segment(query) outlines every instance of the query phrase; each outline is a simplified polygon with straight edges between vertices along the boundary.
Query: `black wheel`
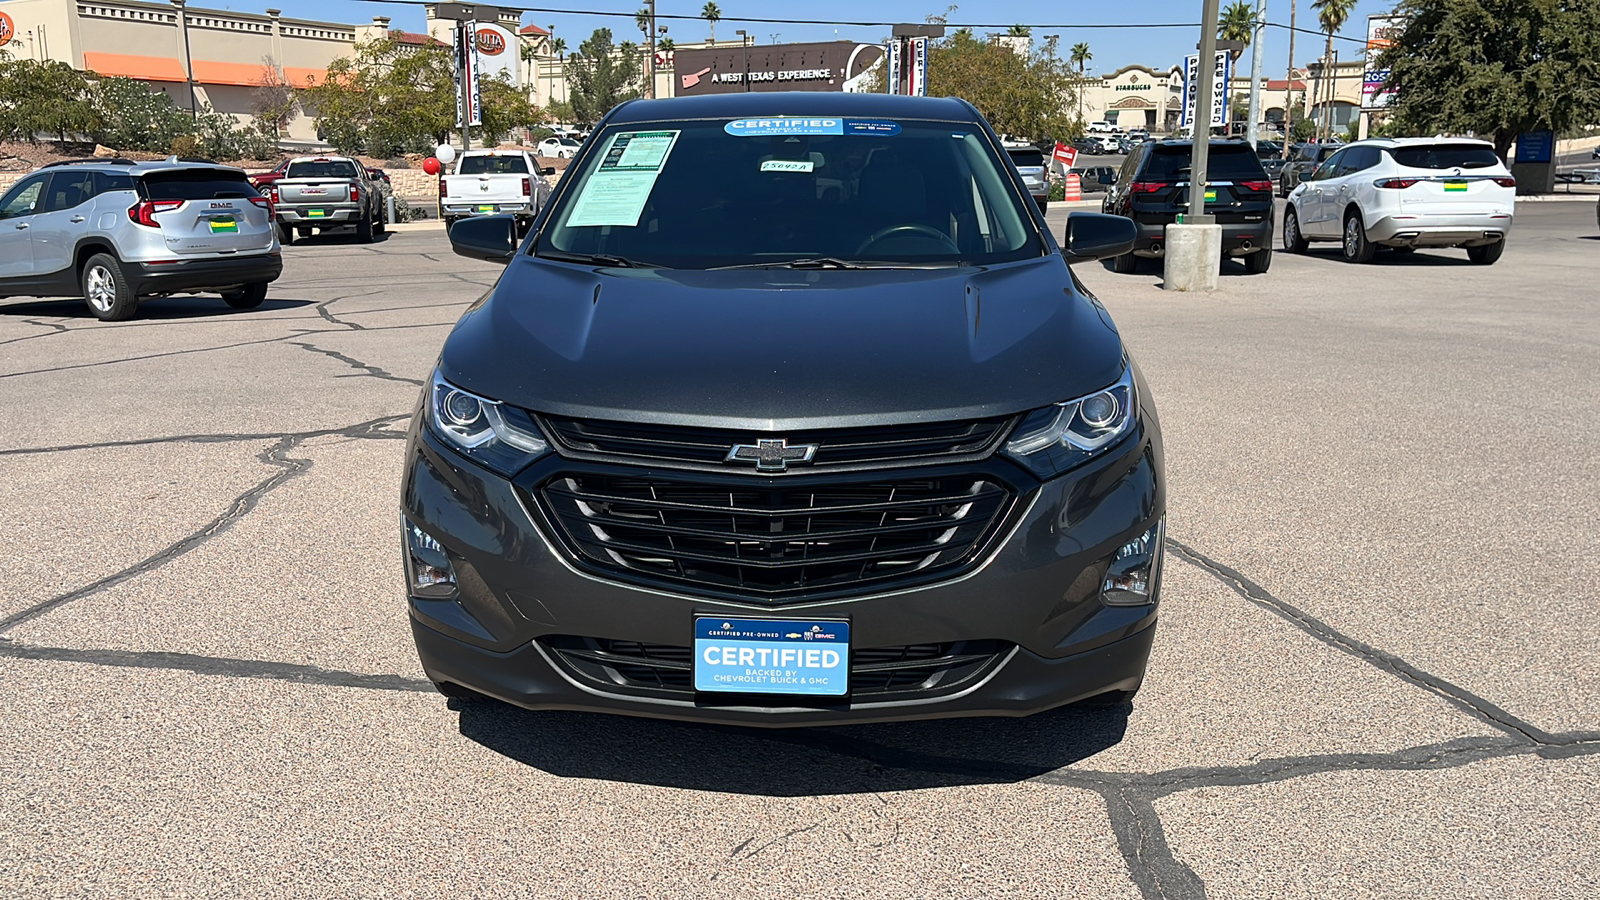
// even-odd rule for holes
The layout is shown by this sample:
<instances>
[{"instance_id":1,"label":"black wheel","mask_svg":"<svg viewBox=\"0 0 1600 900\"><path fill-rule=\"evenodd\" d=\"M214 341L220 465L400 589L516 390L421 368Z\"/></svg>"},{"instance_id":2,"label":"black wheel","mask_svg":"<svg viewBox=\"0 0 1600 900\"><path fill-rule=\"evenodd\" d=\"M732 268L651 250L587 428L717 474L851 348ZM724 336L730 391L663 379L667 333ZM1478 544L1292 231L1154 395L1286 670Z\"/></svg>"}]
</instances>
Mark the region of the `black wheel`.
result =
<instances>
[{"instance_id":1,"label":"black wheel","mask_svg":"<svg viewBox=\"0 0 1600 900\"><path fill-rule=\"evenodd\" d=\"M1351 211L1346 216L1344 220L1342 247L1344 258L1348 261L1356 263L1369 263L1375 254L1376 246L1367 240L1362 220L1359 212Z\"/></svg>"},{"instance_id":2,"label":"black wheel","mask_svg":"<svg viewBox=\"0 0 1600 900\"><path fill-rule=\"evenodd\" d=\"M374 219L375 234L385 234L387 230L387 224L384 211L380 208L380 210Z\"/></svg>"},{"instance_id":3,"label":"black wheel","mask_svg":"<svg viewBox=\"0 0 1600 900\"><path fill-rule=\"evenodd\" d=\"M295 230L284 224L279 224L278 228L280 244L287 246L292 245L296 236Z\"/></svg>"},{"instance_id":4,"label":"black wheel","mask_svg":"<svg viewBox=\"0 0 1600 900\"><path fill-rule=\"evenodd\" d=\"M223 293L222 297L229 307L237 309L248 309L260 306L265 299L268 291L268 284L264 282L245 284L242 289Z\"/></svg>"},{"instance_id":5,"label":"black wheel","mask_svg":"<svg viewBox=\"0 0 1600 900\"><path fill-rule=\"evenodd\" d=\"M1503 253L1506 242L1502 239L1491 244L1466 248L1470 262L1481 265L1490 265L1497 261Z\"/></svg>"},{"instance_id":6,"label":"black wheel","mask_svg":"<svg viewBox=\"0 0 1600 900\"><path fill-rule=\"evenodd\" d=\"M1048 211L1049 202L1047 201L1038 201L1037 203L1039 210L1042 214Z\"/></svg>"},{"instance_id":7,"label":"black wheel","mask_svg":"<svg viewBox=\"0 0 1600 900\"><path fill-rule=\"evenodd\" d=\"M1286 210L1283 229L1283 248L1288 252L1299 254L1305 254L1309 246L1309 242L1302 233L1299 227L1297 213L1291 205Z\"/></svg>"},{"instance_id":8,"label":"black wheel","mask_svg":"<svg viewBox=\"0 0 1600 900\"><path fill-rule=\"evenodd\" d=\"M361 243L371 243L374 238L373 220L367 217L362 217L357 222L355 227L357 240Z\"/></svg>"},{"instance_id":9,"label":"black wheel","mask_svg":"<svg viewBox=\"0 0 1600 900\"><path fill-rule=\"evenodd\" d=\"M1131 274L1136 272L1138 266L1139 258L1132 253L1127 253L1112 258L1112 267L1114 272L1121 274Z\"/></svg>"},{"instance_id":10,"label":"black wheel","mask_svg":"<svg viewBox=\"0 0 1600 900\"><path fill-rule=\"evenodd\" d=\"M117 259L111 255L102 253L91 256L85 264L80 276L83 295L93 315L103 321L122 321L132 318L137 308L137 298Z\"/></svg>"},{"instance_id":11,"label":"black wheel","mask_svg":"<svg viewBox=\"0 0 1600 900\"><path fill-rule=\"evenodd\" d=\"M1245 256L1243 262L1247 274L1262 274L1267 272L1270 268L1273 250L1269 247L1263 247L1255 252Z\"/></svg>"}]
</instances>

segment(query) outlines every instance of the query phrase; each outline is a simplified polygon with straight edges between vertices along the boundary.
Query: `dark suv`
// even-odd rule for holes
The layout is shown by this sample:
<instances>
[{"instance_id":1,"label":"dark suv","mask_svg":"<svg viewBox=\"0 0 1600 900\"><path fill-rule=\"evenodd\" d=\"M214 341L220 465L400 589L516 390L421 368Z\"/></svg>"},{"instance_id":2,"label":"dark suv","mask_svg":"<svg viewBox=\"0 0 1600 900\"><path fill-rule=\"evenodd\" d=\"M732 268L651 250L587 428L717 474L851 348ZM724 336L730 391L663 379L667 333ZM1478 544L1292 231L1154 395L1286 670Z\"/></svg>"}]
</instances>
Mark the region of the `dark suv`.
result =
<instances>
[{"instance_id":1,"label":"dark suv","mask_svg":"<svg viewBox=\"0 0 1600 900\"><path fill-rule=\"evenodd\" d=\"M1160 258L1164 255L1166 226L1188 211L1190 167L1194 143L1186 139L1141 144L1128 156L1119 172L1109 179L1107 195L1102 204L1103 212L1132 218L1138 227L1138 238L1131 252L1113 259L1114 270L1125 274L1135 271L1139 257ZM1223 227L1222 255L1243 258L1247 273L1264 273L1270 268L1274 210L1273 186L1254 150L1245 142L1212 140L1209 149L1205 209Z\"/></svg>"},{"instance_id":2,"label":"dark suv","mask_svg":"<svg viewBox=\"0 0 1600 900\"><path fill-rule=\"evenodd\" d=\"M458 253L506 265L495 287L456 324L423 391L409 436L400 525L413 631L424 671L447 695L483 694L522 705L772 726L1030 713L1092 697L1124 699L1139 687L1151 648L1160 594L1166 481L1152 396L1105 309L1078 282L1067 265L1127 251L1135 232L1126 219L1074 212L1058 246L986 121L966 101L868 94L748 93L623 103L601 121L519 247L512 216L462 219L448 235Z\"/></svg>"}]
</instances>

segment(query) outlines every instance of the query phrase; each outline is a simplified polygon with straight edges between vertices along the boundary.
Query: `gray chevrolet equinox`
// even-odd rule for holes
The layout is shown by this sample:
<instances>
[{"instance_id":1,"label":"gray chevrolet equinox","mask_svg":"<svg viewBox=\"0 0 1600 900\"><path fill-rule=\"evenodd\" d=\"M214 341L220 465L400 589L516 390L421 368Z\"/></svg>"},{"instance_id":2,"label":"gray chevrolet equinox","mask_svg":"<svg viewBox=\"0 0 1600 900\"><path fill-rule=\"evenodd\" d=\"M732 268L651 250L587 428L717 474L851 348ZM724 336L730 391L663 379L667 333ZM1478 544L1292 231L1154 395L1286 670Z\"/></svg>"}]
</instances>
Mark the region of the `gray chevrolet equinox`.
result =
<instances>
[{"instance_id":1,"label":"gray chevrolet equinox","mask_svg":"<svg viewBox=\"0 0 1600 900\"><path fill-rule=\"evenodd\" d=\"M506 265L497 285L458 321L421 396L408 441L400 524L411 626L424 670L446 695L485 695L522 706L773 726L1033 713L1082 700L1123 702L1141 686L1160 602L1165 498L1161 439L1150 392L1107 311L1080 284L1068 265L1127 253L1136 235L1128 219L1074 212L1058 244L990 127L966 101L867 94L752 93L624 103L602 121L519 246L511 216L464 219L449 234L457 253Z\"/></svg>"},{"instance_id":2,"label":"gray chevrolet equinox","mask_svg":"<svg viewBox=\"0 0 1600 900\"><path fill-rule=\"evenodd\" d=\"M0 200L0 296L83 297L93 315L108 322L132 318L142 297L179 293L219 293L230 308L258 307L283 268L271 202L256 191L241 169L171 158L163 162L87 159L52 164L19 180Z\"/></svg>"}]
</instances>

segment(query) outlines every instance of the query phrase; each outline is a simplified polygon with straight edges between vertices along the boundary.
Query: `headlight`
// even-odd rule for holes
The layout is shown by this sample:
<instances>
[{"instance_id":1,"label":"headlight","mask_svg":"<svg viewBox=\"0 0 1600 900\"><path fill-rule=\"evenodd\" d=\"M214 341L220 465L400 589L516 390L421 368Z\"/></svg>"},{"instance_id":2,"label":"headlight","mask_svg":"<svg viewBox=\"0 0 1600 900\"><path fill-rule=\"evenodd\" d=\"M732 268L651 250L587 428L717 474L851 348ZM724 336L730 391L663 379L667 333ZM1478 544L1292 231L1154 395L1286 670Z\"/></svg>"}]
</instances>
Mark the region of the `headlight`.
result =
<instances>
[{"instance_id":1,"label":"headlight","mask_svg":"<svg viewBox=\"0 0 1600 900\"><path fill-rule=\"evenodd\" d=\"M1082 463L1126 435L1136 422L1135 405L1137 400L1131 367L1125 367L1122 375L1115 384L1099 392L1032 412L1019 424L1005 449L1008 454L1042 477L1050 477Z\"/></svg>"},{"instance_id":2,"label":"headlight","mask_svg":"<svg viewBox=\"0 0 1600 900\"><path fill-rule=\"evenodd\" d=\"M428 423L434 434L458 451L508 478L546 452L549 446L530 416L522 410L480 397L450 384L435 369L428 390Z\"/></svg>"}]
</instances>

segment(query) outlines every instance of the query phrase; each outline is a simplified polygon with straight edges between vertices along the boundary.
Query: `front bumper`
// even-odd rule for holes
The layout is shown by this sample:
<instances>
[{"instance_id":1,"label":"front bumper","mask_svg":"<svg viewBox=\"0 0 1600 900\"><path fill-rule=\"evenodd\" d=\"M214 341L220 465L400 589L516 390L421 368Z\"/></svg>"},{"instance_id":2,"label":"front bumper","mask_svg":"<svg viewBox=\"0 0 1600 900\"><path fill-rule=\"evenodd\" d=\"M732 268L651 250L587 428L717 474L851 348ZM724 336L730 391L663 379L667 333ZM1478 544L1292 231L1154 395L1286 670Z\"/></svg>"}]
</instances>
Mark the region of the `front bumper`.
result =
<instances>
[{"instance_id":1,"label":"front bumper","mask_svg":"<svg viewBox=\"0 0 1600 900\"><path fill-rule=\"evenodd\" d=\"M1504 240L1512 225L1512 214L1504 213L1392 216L1379 218L1367 226L1367 237L1370 242L1396 246L1429 247L1478 246Z\"/></svg>"},{"instance_id":2,"label":"front bumper","mask_svg":"<svg viewBox=\"0 0 1600 900\"><path fill-rule=\"evenodd\" d=\"M280 251L245 255L155 263L135 262L130 264L127 273L136 294L168 293L229 288L251 283L273 282L281 275L283 264Z\"/></svg>"},{"instance_id":3,"label":"front bumper","mask_svg":"<svg viewBox=\"0 0 1600 900\"><path fill-rule=\"evenodd\" d=\"M1035 713L1108 691L1135 689L1142 678L1156 624L1159 586L1148 606L1108 606L1099 591L1108 565L1120 546L1158 524L1166 507L1160 443L1153 415L1113 451L1060 477L1041 483L1004 459L985 460L985 472L1007 472L1018 500L977 566L935 583L819 600L716 599L665 586L649 587L582 570L564 547L547 536L540 510L525 490L575 465L552 454L535 463L512 483L443 447L417 416L409 440L403 498L404 520L440 542L454 567L459 588L455 599L409 598L409 610L422 667L435 683L458 685L520 706L773 726ZM819 704L773 695L708 695L585 674L560 650L565 641L598 639L679 648L690 646L696 616L849 618L855 650L976 642L995 649L991 660L963 674L892 693L860 694Z\"/></svg>"},{"instance_id":4,"label":"front bumper","mask_svg":"<svg viewBox=\"0 0 1600 900\"><path fill-rule=\"evenodd\" d=\"M1255 222L1221 224L1222 232L1222 253L1226 256L1238 256L1271 247L1273 223L1269 217ZM1136 221L1138 233L1133 253L1141 257L1156 258L1164 257L1166 223L1149 223Z\"/></svg>"}]
</instances>

